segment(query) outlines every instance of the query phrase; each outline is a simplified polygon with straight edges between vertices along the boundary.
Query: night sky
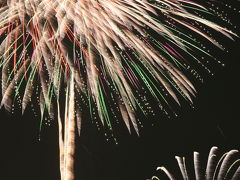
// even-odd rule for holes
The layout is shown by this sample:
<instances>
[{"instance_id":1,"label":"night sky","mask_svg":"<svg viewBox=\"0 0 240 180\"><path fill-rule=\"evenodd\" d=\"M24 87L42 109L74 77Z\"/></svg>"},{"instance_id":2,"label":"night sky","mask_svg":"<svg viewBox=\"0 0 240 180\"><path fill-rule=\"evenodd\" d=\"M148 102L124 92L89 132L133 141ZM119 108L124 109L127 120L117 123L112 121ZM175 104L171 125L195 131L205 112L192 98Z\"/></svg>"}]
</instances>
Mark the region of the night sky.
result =
<instances>
[{"instance_id":1,"label":"night sky","mask_svg":"<svg viewBox=\"0 0 240 180\"><path fill-rule=\"evenodd\" d=\"M86 180L145 180L156 174L155 167L164 165L170 168L176 167L175 155L184 156L191 160L193 151L199 151L203 156L207 157L209 151L212 146L218 146L224 152L231 149L239 149L240 141L239 113L240 93L239 85L240 51L240 40L236 38L235 42L228 40L224 40L229 53L222 53L221 57L226 65L225 67L218 66L214 68L215 75L210 77L206 75L204 83L196 83L197 96L194 100L194 109L183 103L178 117L169 119L158 116L151 120L145 119L144 126L140 131L140 138L134 132L130 135L124 125L120 123L119 127L115 130L114 134L118 141L118 146L111 139L107 141L104 132L97 130L96 125L88 121L84 122L80 139L78 139L76 159L76 173L77 179ZM59 174L58 142L57 125L53 122L51 126L44 128L39 142L39 118L35 118L30 108L22 117L21 112L11 115L2 108L0 111L0 149L4 151L0 155L0 180L56 180L60 179ZM240 16L232 15L233 22L237 22L236 18Z\"/></svg>"}]
</instances>

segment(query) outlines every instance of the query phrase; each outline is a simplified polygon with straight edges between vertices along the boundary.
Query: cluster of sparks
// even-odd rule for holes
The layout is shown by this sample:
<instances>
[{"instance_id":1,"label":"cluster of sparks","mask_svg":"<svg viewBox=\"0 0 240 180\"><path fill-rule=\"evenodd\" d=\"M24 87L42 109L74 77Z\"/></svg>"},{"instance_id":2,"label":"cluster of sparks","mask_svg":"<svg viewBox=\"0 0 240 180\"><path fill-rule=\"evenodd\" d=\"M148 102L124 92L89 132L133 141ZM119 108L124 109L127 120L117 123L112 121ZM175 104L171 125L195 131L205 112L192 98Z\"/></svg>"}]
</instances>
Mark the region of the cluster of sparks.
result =
<instances>
[{"instance_id":1,"label":"cluster of sparks","mask_svg":"<svg viewBox=\"0 0 240 180\"><path fill-rule=\"evenodd\" d=\"M202 180L206 179L207 180L216 180L214 179L221 180L225 179L238 180L240 177L240 159L235 157L238 155L238 150L232 150L223 154L222 156L219 156L219 151L217 147L212 147L209 153L209 154L206 165L206 169L204 169L203 163L203 159L200 158L200 154L198 152L194 152L194 155L193 168L188 168L186 164L186 158L184 157L180 157L176 156L176 158L181 174L182 175L175 176L178 174L170 172L169 170L164 167L158 167L157 170L163 172L169 180L173 180L178 179L181 177L185 180L191 179ZM159 180L159 176L154 176L150 179L153 180ZM193 170L193 177L191 174Z\"/></svg>"},{"instance_id":2,"label":"cluster of sparks","mask_svg":"<svg viewBox=\"0 0 240 180\"><path fill-rule=\"evenodd\" d=\"M138 129L134 111L142 105L136 95L135 90L147 89L158 102L167 104L166 95L170 95L179 105L178 94L190 102L195 93L194 87L181 70L189 68L185 60L177 50L180 50L194 59L200 61L191 53L195 50L207 53L202 49L193 44L194 40L191 36L181 33L181 28L185 28L205 38L221 49L220 44L200 29L194 26L191 22L196 22L221 33L231 38L232 32L216 24L187 11L188 8L196 11L209 13L206 8L188 0L156 0L152 1L144 0L87 0L38 0L0 0L0 30L1 44L0 48L2 77L2 104L7 110L11 110L15 98L19 96L23 112L32 99L33 93L36 93L42 116L46 110L50 117L54 118L54 99L59 100L61 88L65 88L71 74L74 76L75 90L80 96L75 101L81 101L80 105L89 107L91 114L95 106L101 122L111 128L111 123L109 113L110 105L115 104L115 110L119 111L130 132L130 123L138 133ZM155 84L162 84L161 89ZM150 35L156 33L156 37Z\"/></svg>"}]
</instances>

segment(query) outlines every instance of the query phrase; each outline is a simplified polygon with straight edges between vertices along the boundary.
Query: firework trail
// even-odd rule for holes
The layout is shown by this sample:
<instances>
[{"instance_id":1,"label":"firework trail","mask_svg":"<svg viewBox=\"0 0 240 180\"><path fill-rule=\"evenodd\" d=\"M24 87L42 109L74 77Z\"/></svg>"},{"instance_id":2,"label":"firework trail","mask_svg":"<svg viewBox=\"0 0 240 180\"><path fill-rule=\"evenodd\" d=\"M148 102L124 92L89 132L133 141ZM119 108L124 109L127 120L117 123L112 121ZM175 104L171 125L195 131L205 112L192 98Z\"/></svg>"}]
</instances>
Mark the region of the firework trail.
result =
<instances>
[{"instance_id":1,"label":"firework trail","mask_svg":"<svg viewBox=\"0 0 240 180\"><path fill-rule=\"evenodd\" d=\"M196 60L204 66L194 55L194 50L209 54L194 44L195 39L181 32L184 29L203 37L221 49L223 47L207 33L193 24L197 23L216 31L230 38L234 33L193 13L191 9L200 12L209 13L205 7L188 0L86 0L0 0L0 48L2 84L2 106L11 112L15 99L21 105L23 113L35 95L40 108L42 117L47 113L53 120L54 116L54 110L58 112L60 159L61 163L61 179L74 179L72 165L74 150L75 130L76 126L80 134L81 114L81 108L88 106L91 115L95 106L100 120L111 129L110 112L110 105L114 104L113 111L119 111L129 131L132 125L138 134L137 121L135 117L135 110L142 107L140 100L136 95L135 89L141 89L143 85L159 103L163 102L168 105L166 94L179 104L179 95L190 102L195 93L194 87L181 70L188 69L188 64L180 52ZM64 101L65 106L64 110L65 114L62 122L60 103ZM64 89L65 101L61 97L62 89ZM160 90L156 84L163 85Z\"/></svg>"},{"instance_id":2,"label":"firework trail","mask_svg":"<svg viewBox=\"0 0 240 180\"><path fill-rule=\"evenodd\" d=\"M177 179L174 177L179 177L177 178L178 180L180 176L181 177L185 180L191 179L202 180L206 179L207 180L220 180L227 179L236 180L240 178L240 163L239 165L240 159L235 158L237 154L238 156L238 150L232 150L223 154L222 156L219 156L219 151L217 147L212 147L209 153L209 155L207 161L206 169L204 170L202 159L201 160L200 155L198 152L194 152L194 156L193 167L192 169L188 168L187 169L186 161L185 157L180 157L176 156L176 158L181 174L182 175L174 176L178 174L172 174L169 170L164 167L158 167L157 170L159 170L165 174L168 179L173 180ZM159 180L159 177L153 175L152 180ZM189 173L193 171L194 175L192 177Z\"/></svg>"}]
</instances>

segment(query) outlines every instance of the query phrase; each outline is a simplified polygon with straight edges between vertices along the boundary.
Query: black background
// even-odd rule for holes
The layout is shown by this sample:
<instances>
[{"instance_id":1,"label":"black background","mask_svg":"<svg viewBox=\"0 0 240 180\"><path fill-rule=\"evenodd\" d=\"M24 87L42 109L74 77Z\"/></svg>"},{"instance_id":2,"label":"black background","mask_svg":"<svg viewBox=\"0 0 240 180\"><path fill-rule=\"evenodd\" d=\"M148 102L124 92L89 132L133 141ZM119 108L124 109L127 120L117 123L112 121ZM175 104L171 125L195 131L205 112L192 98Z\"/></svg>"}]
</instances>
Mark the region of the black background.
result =
<instances>
[{"instance_id":1,"label":"black background","mask_svg":"<svg viewBox=\"0 0 240 180\"><path fill-rule=\"evenodd\" d=\"M139 137L134 134L130 135L124 131L118 133L118 146L111 141L107 141L102 132L97 131L95 125L90 123L83 128L82 132L82 136L78 144L76 173L77 171L77 179L90 180L131 180L144 180L151 177L154 173L157 166L165 165L168 167L172 167L176 165L174 155L186 156L191 160L193 151L201 152L202 156L207 156L208 152L212 146L218 146L223 152L232 149L239 149L240 142L239 112L239 96L240 40L236 38L236 42L226 41L225 46L230 50L222 57L226 65L224 68L218 68L214 76L206 78L204 83L197 86L198 94L194 101L195 105L195 109L182 107L182 112L178 118L164 120L160 119L158 124L144 126ZM30 111L21 116L20 114L10 115L3 109L1 109L0 118L0 126L1 130L0 143L0 149L3 150L0 156L0 179L5 180L13 180L17 179L26 180L59 180L58 149L58 139L56 125L53 123L50 127L45 129L40 142L38 139L39 122ZM236 22L237 16L233 16Z\"/></svg>"}]
</instances>

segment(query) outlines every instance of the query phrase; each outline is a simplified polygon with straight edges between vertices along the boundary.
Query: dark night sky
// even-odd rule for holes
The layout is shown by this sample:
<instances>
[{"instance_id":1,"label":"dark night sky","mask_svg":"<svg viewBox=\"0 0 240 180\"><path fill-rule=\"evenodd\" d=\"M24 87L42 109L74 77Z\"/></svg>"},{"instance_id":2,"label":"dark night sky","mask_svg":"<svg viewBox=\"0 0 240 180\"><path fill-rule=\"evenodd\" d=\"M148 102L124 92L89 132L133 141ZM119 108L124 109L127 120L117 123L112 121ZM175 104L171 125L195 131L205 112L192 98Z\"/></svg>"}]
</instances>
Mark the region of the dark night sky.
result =
<instances>
[{"instance_id":1,"label":"dark night sky","mask_svg":"<svg viewBox=\"0 0 240 180\"><path fill-rule=\"evenodd\" d=\"M168 120L157 119L154 126L147 124L142 130L139 138L134 135L130 135L124 130L117 133L118 145L114 145L112 141L108 142L102 133L96 130L95 125L87 122L82 132L82 136L78 143L77 162L76 172L79 179L86 180L144 180L151 177L154 173L157 166L166 165L171 168L176 165L174 155L183 155L190 156L194 150L202 152L205 157L214 144L224 151L232 148L239 149L240 142L239 114L240 91L239 87L240 49L240 41L238 38L236 42L226 41L226 46L230 52L223 57L226 66L223 68L218 68L214 77L207 77L205 83L197 85L198 94L195 100L195 109L192 109L183 107L179 118ZM59 180L57 130L55 124L44 130L41 141L38 141L38 121L33 117L31 111L22 116L20 114L8 115L3 108L0 114L1 123L0 128L0 147L3 153L0 153L0 165L0 180Z\"/></svg>"}]
</instances>

